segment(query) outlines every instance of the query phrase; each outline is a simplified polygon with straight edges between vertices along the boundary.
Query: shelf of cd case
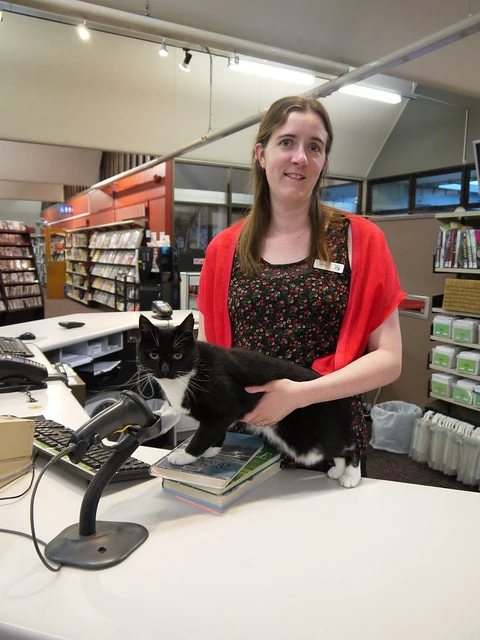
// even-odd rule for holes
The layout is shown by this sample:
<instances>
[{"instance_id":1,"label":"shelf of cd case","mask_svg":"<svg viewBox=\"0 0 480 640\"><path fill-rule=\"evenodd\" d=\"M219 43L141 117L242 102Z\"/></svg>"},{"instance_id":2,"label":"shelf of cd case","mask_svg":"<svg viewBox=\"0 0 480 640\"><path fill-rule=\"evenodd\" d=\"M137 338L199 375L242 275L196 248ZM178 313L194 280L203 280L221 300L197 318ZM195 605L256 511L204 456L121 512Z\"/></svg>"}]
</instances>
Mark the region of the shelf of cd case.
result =
<instances>
[{"instance_id":1,"label":"shelf of cd case","mask_svg":"<svg viewBox=\"0 0 480 640\"><path fill-rule=\"evenodd\" d=\"M8 324L39 319L43 318L43 297L38 273L35 260L35 254L30 234L24 222L1 220L0 228L0 324ZM10 312L16 312L10 316Z\"/></svg>"}]
</instances>

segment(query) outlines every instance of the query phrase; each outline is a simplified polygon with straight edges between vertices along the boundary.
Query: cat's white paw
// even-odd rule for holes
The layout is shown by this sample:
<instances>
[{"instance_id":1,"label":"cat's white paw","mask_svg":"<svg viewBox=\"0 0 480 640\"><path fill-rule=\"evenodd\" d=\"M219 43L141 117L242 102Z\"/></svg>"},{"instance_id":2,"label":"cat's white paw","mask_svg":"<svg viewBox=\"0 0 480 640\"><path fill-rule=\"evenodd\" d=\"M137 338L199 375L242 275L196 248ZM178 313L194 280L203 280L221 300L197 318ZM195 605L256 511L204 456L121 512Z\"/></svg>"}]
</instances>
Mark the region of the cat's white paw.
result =
<instances>
[{"instance_id":1,"label":"cat's white paw","mask_svg":"<svg viewBox=\"0 0 480 640\"><path fill-rule=\"evenodd\" d=\"M215 446L217 447L211 447L206 450L202 455L204 457L213 457L219 454L221 450L221 447Z\"/></svg>"},{"instance_id":2,"label":"cat's white paw","mask_svg":"<svg viewBox=\"0 0 480 640\"><path fill-rule=\"evenodd\" d=\"M185 452L185 451L178 450L173 452L169 454L167 458L169 463L176 465L181 466L194 462L197 458L194 456Z\"/></svg>"},{"instance_id":3,"label":"cat's white paw","mask_svg":"<svg viewBox=\"0 0 480 640\"><path fill-rule=\"evenodd\" d=\"M357 486L361 478L361 471L359 466L355 467L348 465L345 470L345 473L338 479L341 485L346 488L352 488Z\"/></svg>"},{"instance_id":4,"label":"cat's white paw","mask_svg":"<svg viewBox=\"0 0 480 640\"><path fill-rule=\"evenodd\" d=\"M346 467L345 462L345 458L335 457L334 460L334 465L327 472L327 476L332 479L339 480L344 473Z\"/></svg>"}]
</instances>

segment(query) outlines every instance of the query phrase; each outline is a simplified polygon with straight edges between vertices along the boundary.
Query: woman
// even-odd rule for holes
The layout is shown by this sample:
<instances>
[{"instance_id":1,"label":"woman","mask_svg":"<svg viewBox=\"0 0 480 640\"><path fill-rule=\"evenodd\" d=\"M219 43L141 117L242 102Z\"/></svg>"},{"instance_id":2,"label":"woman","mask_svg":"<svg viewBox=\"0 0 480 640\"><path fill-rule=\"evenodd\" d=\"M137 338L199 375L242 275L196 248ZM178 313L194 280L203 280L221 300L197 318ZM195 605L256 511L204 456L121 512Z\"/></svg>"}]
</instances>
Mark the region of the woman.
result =
<instances>
[{"instance_id":1,"label":"woman","mask_svg":"<svg viewBox=\"0 0 480 640\"><path fill-rule=\"evenodd\" d=\"M254 149L254 200L250 213L245 219L220 233L209 244L201 274L199 292L200 338L227 347L236 346L253 349L315 369L323 376L308 382L277 380L261 387L249 387L248 392L266 392L255 409L244 417L244 422L262 425L273 424L295 409L313 403L351 396L355 426L362 457L366 451L368 440L360 394L391 383L400 375L402 346L397 308L403 297L394 263L381 230L367 219L339 212L321 203L320 190L333 140L331 122L325 109L317 100L300 97L288 97L276 101L265 115L260 125Z\"/></svg>"}]
</instances>

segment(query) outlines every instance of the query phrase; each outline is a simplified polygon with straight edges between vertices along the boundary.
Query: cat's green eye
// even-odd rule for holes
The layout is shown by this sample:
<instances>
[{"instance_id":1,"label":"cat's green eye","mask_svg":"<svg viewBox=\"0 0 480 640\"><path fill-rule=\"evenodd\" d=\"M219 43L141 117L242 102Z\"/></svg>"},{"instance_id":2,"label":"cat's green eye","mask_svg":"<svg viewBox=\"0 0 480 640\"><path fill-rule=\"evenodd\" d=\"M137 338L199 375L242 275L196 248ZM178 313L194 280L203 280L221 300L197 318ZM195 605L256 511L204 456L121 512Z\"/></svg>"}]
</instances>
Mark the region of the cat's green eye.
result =
<instances>
[{"instance_id":1,"label":"cat's green eye","mask_svg":"<svg viewBox=\"0 0 480 640\"><path fill-rule=\"evenodd\" d=\"M149 357L153 360L157 360L159 359L159 355L156 351L152 351L149 353Z\"/></svg>"},{"instance_id":2,"label":"cat's green eye","mask_svg":"<svg viewBox=\"0 0 480 640\"><path fill-rule=\"evenodd\" d=\"M174 352L173 357L174 360L181 360L183 357L183 353L179 352Z\"/></svg>"}]
</instances>

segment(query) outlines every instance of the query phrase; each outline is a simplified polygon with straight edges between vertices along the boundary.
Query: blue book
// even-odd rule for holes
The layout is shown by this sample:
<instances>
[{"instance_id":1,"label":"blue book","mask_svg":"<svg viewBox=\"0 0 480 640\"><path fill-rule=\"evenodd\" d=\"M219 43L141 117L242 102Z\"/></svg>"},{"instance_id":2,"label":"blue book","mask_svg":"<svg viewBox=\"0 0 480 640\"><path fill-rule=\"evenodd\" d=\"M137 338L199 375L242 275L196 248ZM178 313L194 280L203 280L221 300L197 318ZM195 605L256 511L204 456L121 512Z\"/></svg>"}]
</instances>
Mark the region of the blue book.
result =
<instances>
[{"instance_id":1,"label":"blue book","mask_svg":"<svg viewBox=\"0 0 480 640\"><path fill-rule=\"evenodd\" d=\"M223 446L220 452L214 457L201 457L192 463L181 466L172 464L168 460L168 454L152 465L150 471L152 475L198 486L219 489L224 489L236 475L256 454L263 447L264 441L261 436L231 432L227 432ZM189 438L176 448L182 450L186 448L191 438Z\"/></svg>"}]
</instances>

